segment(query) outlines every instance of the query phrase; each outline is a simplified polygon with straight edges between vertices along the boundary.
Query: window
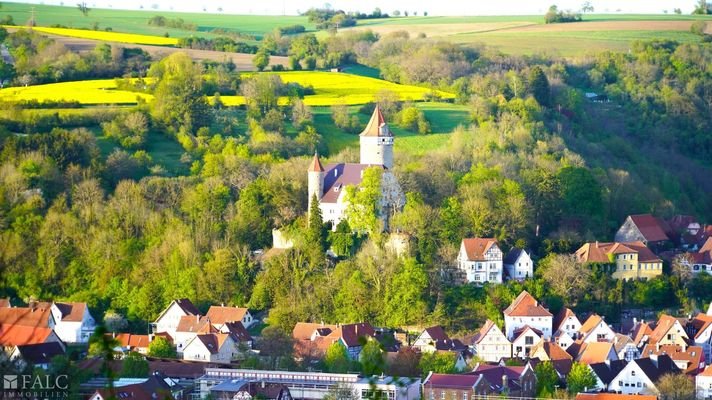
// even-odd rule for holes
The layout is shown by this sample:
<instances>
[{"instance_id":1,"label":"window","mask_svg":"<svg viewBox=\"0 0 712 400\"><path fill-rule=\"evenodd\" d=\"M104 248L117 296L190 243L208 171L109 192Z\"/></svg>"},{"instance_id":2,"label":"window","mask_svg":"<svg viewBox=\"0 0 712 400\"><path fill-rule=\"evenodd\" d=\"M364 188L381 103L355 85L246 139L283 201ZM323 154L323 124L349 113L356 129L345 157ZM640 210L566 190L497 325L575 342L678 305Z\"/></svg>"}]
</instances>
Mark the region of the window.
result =
<instances>
[{"instance_id":1,"label":"window","mask_svg":"<svg viewBox=\"0 0 712 400\"><path fill-rule=\"evenodd\" d=\"M445 391L441 391L441 399L444 400L446 399L446 393Z\"/></svg>"},{"instance_id":2,"label":"window","mask_svg":"<svg viewBox=\"0 0 712 400\"><path fill-rule=\"evenodd\" d=\"M525 345L533 345L534 341L534 338L530 336L526 336L528 337L525 337Z\"/></svg>"},{"instance_id":3,"label":"window","mask_svg":"<svg viewBox=\"0 0 712 400\"><path fill-rule=\"evenodd\" d=\"M467 392L463 392L463 400L468 400L468 394Z\"/></svg>"},{"instance_id":4,"label":"window","mask_svg":"<svg viewBox=\"0 0 712 400\"><path fill-rule=\"evenodd\" d=\"M623 386L623 381L621 380L619 380L618 384L619 386Z\"/></svg>"},{"instance_id":5,"label":"window","mask_svg":"<svg viewBox=\"0 0 712 400\"><path fill-rule=\"evenodd\" d=\"M635 371L636 370L632 370L631 372L631 376L636 376Z\"/></svg>"},{"instance_id":6,"label":"window","mask_svg":"<svg viewBox=\"0 0 712 400\"><path fill-rule=\"evenodd\" d=\"M641 382L637 382L637 386L639 389L642 385L641 384Z\"/></svg>"}]
</instances>

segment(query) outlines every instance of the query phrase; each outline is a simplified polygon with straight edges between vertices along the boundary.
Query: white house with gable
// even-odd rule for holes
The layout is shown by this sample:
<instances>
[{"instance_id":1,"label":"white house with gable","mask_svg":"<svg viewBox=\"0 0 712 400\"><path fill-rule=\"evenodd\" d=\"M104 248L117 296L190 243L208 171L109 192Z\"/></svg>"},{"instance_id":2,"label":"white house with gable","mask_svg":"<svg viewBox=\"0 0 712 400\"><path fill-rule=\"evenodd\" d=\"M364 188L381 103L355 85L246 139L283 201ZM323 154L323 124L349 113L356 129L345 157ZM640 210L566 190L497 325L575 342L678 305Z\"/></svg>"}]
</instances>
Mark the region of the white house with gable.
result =
<instances>
[{"instance_id":1,"label":"white house with gable","mask_svg":"<svg viewBox=\"0 0 712 400\"><path fill-rule=\"evenodd\" d=\"M159 316L153 325L154 327L154 333L168 333L173 338L175 338L176 330L182 317L187 316L196 316L200 315L200 312L194 304L188 299L177 299L172 301L169 305Z\"/></svg>"},{"instance_id":2,"label":"white house with gable","mask_svg":"<svg viewBox=\"0 0 712 400\"><path fill-rule=\"evenodd\" d=\"M229 363L238 353L237 341L230 334L216 333L202 334L197 335L184 346L183 351L183 360L211 362Z\"/></svg>"},{"instance_id":3,"label":"white house with gable","mask_svg":"<svg viewBox=\"0 0 712 400\"><path fill-rule=\"evenodd\" d=\"M460 249L457 260L458 268L464 273L466 281L470 283L483 284L486 282L501 284L503 281L503 254L496 240L492 238L467 238L462 240Z\"/></svg>"},{"instance_id":4,"label":"white house with gable","mask_svg":"<svg viewBox=\"0 0 712 400\"><path fill-rule=\"evenodd\" d=\"M712 365L706 367L704 371L697 375L695 379L696 385L696 390L697 398L707 400L712 398Z\"/></svg>"},{"instance_id":5,"label":"white house with gable","mask_svg":"<svg viewBox=\"0 0 712 400\"><path fill-rule=\"evenodd\" d=\"M581 340L586 343L595 342L608 341L606 342L612 341L615 337L615 333L605 321L602 317L596 314L592 314L584 323L579 330L579 335Z\"/></svg>"},{"instance_id":6,"label":"white house with gable","mask_svg":"<svg viewBox=\"0 0 712 400\"><path fill-rule=\"evenodd\" d=\"M89 339L93 333L96 326L96 322L90 313L86 303L70 302L55 302L51 304L50 310L55 322L54 329L58 337L66 343L88 343Z\"/></svg>"},{"instance_id":7,"label":"white house with gable","mask_svg":"<svg viewBox=\"0 0 712 400\"><path fill-rule=\"evenodd\" d=\"M474 337L473 344L476 356L481 359L488 362L498 362L503 358L510 358L512 355L512 344L496 324L492 320L487 320L476 336Z\"/></svg>"},{"instance_id":8,"label":"white house with gable","mask_svg":"<svg viewBox=\"0 0 712 400\"><path fill-rule=\"evenodd\" d=\"M508 252L503 261L504 268L508 279L518 280L522 280L533 277L533 262L528 252L523 249L513 248Z\"/></svg>"},{"instance_id":9,"label":"white house with gable","mask_svg":"<svg viewBox=\"0 0 712 400\"><path fill-rule=\"evenodd\" d=\"M508 339L513 340L515 335L515 331L526 326L533 328L541 332L544 339L550 340L552 335L553 315L545 308L532 296L527 291L523 291L504 312L505 328L505 333Z\"/></svg>"},{"instance_id":10,"label":"white house with gable","mask_svg":"<svg viewBox=\"0 0 712 400\"><path fill-rule=\"evenodd\" d=\"M648 395L658 395L655 384L663 375L672 373L676 374L681 372L668 355L661 355L648 358L641 358L628 362L624 368L612 379L607 390L629 395L641 394Z\"/></svg>"}]
</instances>

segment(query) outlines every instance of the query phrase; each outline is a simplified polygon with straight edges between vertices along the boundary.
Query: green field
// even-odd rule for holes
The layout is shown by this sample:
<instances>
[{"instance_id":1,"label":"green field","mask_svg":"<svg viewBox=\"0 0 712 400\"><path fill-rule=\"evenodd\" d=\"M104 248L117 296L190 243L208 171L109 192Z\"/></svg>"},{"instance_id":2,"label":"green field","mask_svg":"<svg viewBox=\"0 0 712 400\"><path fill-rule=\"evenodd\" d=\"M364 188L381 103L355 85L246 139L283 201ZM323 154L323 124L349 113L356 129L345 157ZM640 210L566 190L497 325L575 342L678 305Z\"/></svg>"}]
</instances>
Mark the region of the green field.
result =
<instances>
[{"instance_id":1,"label":"green field","mask_svg":"<svg viewBox=\"0 0 712 400\"><path fill-rule=\"evenodd\" d=\"M0 11L0 16L11 15L17 25L24 25L30 18L32 6L34 7L36 24L42 26L49 26L57 24L77 28L92 28L95 23L99 23L99 29L111 28L113 31L149 35L163 36L166 32L172 37L186 37L195 36L212 37L216 35L210 33L213 29L218 28L255 36L259 39L264 33L272 31L276 27L298 24L304 25L309 29L313 29L313 24L308 23L307 18L299 16L264 16L219 14L216 9L212 9L205 13L180 13L159 9L135 10L91 9L87 17L83 16L76 6L66 7L20 3L12 3L4 2ZM163 27L149 26L148 21L157 14L172 19L181 18L187 22L198 25L198 32Z\"/></svg>"},{"instance_id":2,"label":"green field","mask_svg":"<svg viewBox=\"0 0 712 400\"><path fill-rule=\"evenodd\" d=\"M395 151L415 155L421 155L439 148L446 144L450 133L459 125L467 125L469 121L469 112L466 106L447 103L430 102L432 103L416 103L415 106L424 111L426 117L431 124L432 134L422 135L408 131L393 123L389 124L396 137L395 146ZM357 147L359 142L358 134L350 134L338 128L333 124L330 108L326 107L315 107L313 110L316 127L331 154L335 154L348 147ZM351 112L359 117L362 125L366 125L370 116L358 113L358 107L350 107Z\"/></svg>"}]
</instances>

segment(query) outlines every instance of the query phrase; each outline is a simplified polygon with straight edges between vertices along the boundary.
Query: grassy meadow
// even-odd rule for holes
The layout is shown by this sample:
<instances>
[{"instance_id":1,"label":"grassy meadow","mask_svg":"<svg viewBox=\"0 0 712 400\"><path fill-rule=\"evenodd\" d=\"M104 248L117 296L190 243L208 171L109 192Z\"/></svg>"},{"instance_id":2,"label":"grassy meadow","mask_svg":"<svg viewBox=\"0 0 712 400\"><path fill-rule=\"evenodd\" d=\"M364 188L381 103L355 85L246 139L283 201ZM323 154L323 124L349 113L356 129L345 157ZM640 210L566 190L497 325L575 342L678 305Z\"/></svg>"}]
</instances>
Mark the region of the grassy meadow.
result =
<instances>
[{"instance_id":1,"label":"grassy meadow","mask_svg":"<svg viewBox=\"0 0 712 400\"><path fill-rule=\"evenodd\" d=\"M297 72L277 72L285 83L295 82L303 86L312 86L316 94L305 96L304 101L309 106L328 106L339 103L350 105L364 104L373 101L376 94L382 90L389 90L399 95L401 100L419 101L434 93L442 99L454 98L452 94L416 86L398 84L378 79L351 74L314 71L301 71ZM76 101L85 105L108 104L134 104L141 98L149 102L153 95L117 89L117 82L112 79L104 79L50 84L0 89L0 100L9 101ZM221 96L222 102L228 106L237 106L246 104L243 96ZM286 104L288 99L284 98L281 103Z\"/></svg>"}]
</instances>

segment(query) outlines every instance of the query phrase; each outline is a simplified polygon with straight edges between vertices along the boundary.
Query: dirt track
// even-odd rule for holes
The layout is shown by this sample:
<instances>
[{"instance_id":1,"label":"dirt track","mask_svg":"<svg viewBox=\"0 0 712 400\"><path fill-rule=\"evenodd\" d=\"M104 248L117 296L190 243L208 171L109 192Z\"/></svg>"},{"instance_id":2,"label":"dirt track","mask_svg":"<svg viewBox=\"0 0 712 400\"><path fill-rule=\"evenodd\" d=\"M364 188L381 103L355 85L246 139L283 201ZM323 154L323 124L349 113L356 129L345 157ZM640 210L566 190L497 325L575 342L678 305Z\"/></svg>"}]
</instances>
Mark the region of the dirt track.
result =
<instances>
[{"instance_id":1,"label":"dirt track","mask_svg":"<svg viewBox=\"0 0 712 400\"><path fill-rule=\"evenodd\" d=\"M638 30L663 31L689 31L693 21L642 21L588 21L572 23L547 24L531 25L526 26L500 29L500 31L513 32L553 32L576 31L615 31Z\"/></svg>"},{"instance_id":2,"label":"dirt track","mask_svg":"<svg viewBox=\"0 0 712 400\"><path fill-rule=\"evenodd\" d=\"M195 60L201 60L222 61L231 60L237 67L238 71L253 71L255 69L252 63L253 54L222 52L218 51L187 49L159 46L109 42L103 42L115 45L130 48L139 48L149 53L154 59L164 57L175 52L185 52ZM63 44L69 49L76 52L84 52L93 50L95 46L103 41L54 35L48 34L43 34ZM270 56L270 65L280 64L286 66L289 58L278 56Z\"/></svg>"}]
</instances>

